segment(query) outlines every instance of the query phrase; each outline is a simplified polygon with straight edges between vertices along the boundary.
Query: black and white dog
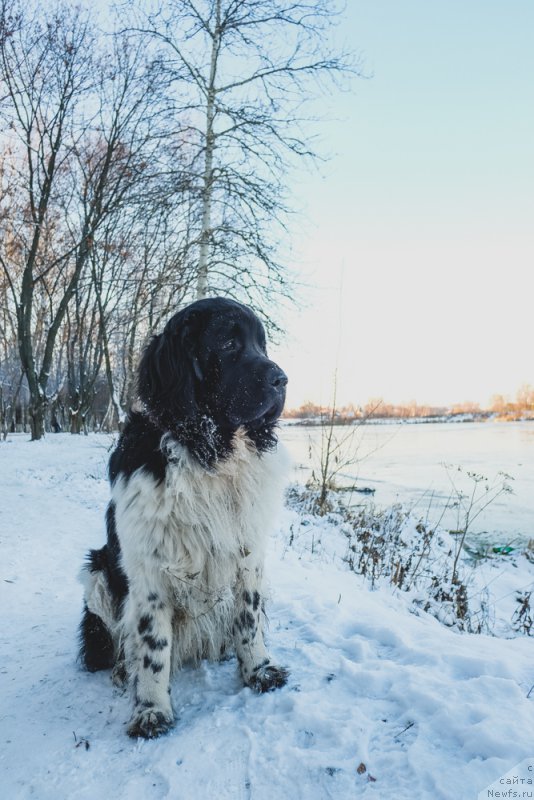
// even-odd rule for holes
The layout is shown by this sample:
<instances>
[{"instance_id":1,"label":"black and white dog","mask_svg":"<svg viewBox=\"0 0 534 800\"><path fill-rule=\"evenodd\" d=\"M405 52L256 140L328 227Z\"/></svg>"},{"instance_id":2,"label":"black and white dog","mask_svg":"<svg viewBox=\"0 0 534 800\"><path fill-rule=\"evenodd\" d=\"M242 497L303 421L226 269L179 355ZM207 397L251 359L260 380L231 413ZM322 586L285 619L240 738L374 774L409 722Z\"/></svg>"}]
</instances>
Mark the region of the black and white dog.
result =
<instances>
[{"instance_id":1,"label":"black and white dog","mask_svg":"<svg viewBox=\"0 0 534 800\"><path fill-rule=\"evenodd\" d=\"M170 675L185 662L219 658L234 649L245 684L260 693L285 685L288 671L272 663L263 641L263 567L266 538L273 515L281 501L286 465L284 451L277 446L275 427L285 400L286 375L267 355L264 328L252 310L230 299L214 298L194 302L171 318L162 333L151 340L141 359L138 380L140 409L132 412L110 461L111 500L107 513L107 543L101 550L91 550L81 576L86 590L81 632L81 662L91 671L113 667L113 678L119 682L129 679L135 707L127 730L131 736L154 737L166 732L173 723L169 684Z\"/></svg>"}]
</instances>

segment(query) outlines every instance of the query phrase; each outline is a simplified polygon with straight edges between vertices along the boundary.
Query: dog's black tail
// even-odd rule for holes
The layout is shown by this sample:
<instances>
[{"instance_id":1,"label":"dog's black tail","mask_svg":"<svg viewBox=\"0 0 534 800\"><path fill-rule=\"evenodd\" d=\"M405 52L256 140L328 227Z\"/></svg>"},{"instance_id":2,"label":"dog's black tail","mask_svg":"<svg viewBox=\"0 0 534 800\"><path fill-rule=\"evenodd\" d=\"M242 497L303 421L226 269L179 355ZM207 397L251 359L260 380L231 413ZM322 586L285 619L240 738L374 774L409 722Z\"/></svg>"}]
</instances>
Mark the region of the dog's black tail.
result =
<instances>
[{"instance_id":1,"label":"dog's black tail","mask_svg":"<svg viewBox=\"0 0 534 800\"><path fill-rule=\"evenodd\" d=\"M105 594L109 594L109 607L113 602L107 585L106 574L108 566L107 561L107 545L100 550L91 550L88 554L87 562L82 571L82 579L86 588L86 596L79 631L79 659L87 670L92 672L113 667L115 659L115 646L111 632L101 616L91 611L87 604L88 595L95 598L104 599L103 607L107 606Z\"/></svg>"},{"instance_id":2,"label":"dog's black tail","mask_svg":"<svg viewBox=\"0 0 534 800\"><path fill-rule=\"evenodd\" d=\"M80 642L79 657L82 664L90 672L112 668L115 660L115 650L112 637L107 627L100 617L90 611L85 603L79 631L79 638Z\"/></svg>"}]
</instances>

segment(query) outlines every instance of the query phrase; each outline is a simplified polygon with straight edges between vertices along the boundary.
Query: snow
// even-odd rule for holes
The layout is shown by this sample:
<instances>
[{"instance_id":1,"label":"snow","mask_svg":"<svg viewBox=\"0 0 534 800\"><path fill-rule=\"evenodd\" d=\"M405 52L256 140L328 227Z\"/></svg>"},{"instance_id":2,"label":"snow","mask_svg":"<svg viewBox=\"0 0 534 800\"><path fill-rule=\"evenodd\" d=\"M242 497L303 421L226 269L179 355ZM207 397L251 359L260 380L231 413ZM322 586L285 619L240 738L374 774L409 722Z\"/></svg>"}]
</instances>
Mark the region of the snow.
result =
<instances>
[{"instance_id":1,"label":"snow","mask_svg":"<svg viewBox=\"0 0 534 800\"><path fill-rule=\"evenodd\" d=\"M289 491L291 505L297 510L289 524L291 547L303 557L334 563L343 571L352 567L358 573L361 554L368 572L367 579L374 586L392 592L394 572L403 566L402 595L412 600L412 614L423 608L442 622L463 631L482 632L507 638L525 634L530 622L528 608L523 620L517 618L521 603L534 589L534 552L531 541L527 547L507 548L505 553L496 553L475 534L468 535L458 565L458 578L465 590L463 613L458 616L455 602L438 600L440 593L455 593L450 581L453 559L459 545L458 538L438 524L439 511L429 516L426 510L394 505L381 510L370 503L361 509L351 525L352 507L342 505L347 500L344 493L329 493L328 500L331 510L323 517L308 511L318 493L293 483ZM368 535L373 526L377 526L374 543L368 543L367 554L372 547L374 555L372 568L369 555L363 554L358 534Z\"/></svg>"},{"instance_id":2,"label":"snow","mask_svg":"<svg viewBox=\"0 0 534 800\"><path fill-rule=\"evenodd\" d=\"M0 633L0 763L3 798L78 799L101 797L147 800L158 798L237 800L378 798L382 800L468 800L524 759L534 757L534 689L533 641L525 637L506 639L457 633L426 614L415 615L409 596L383 588L375 591L336 561L288 546L290 524L296 524L295 512L288 510L272 540L267 567L272 597L269 607L271 649L277 660L292 669L288 687L260 697L240 685L234 660L182 671L174 681L172 697L178 720L171 734L154 741L131 741L124 732L130 709L127 696L112 687L108 673L86 674L76 662L76 635L82 592L76 578L85 551L104 542L103 516L108 494L105 473L112 437L59 434L31 444L25 436L13 436L0 445L0 598L4 621Z\"/></svg>"}]
</instances>

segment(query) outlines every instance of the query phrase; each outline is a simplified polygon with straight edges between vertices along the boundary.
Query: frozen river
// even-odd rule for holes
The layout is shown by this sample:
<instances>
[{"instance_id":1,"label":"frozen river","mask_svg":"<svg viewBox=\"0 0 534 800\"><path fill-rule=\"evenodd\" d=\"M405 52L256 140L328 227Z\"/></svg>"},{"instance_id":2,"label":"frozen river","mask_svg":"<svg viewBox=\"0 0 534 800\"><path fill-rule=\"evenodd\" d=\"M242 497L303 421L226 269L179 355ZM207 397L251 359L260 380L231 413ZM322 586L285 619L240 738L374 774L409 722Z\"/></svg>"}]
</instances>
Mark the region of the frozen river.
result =
<instances>
[{"instance_id":1,"label":"frozen river","mask_svg":"<svg viewBox=\"0 0 534 800\"><path fill-rule=\"evenodd\" d=\"M352 449L357 455L357 463L343 469L338 479L340 485L374 489L374 495L352 494L352 503L374 502L378 507L400 502L407 506L414 506L425 517L430 503L429 520L436 520L453 492L451 477L457 488L465 492L472 491L473 483L465 473L469 471L482 474L492 482L500 471L510 475L513 494L504 494L492 503L474 522L473 530L500 545L516 537L523 539L534 538L534 422L510 423L487 422L481 423L394 424L388 425L370 424L356 428L353 442L346 445L345 451ZM288 448L294 461L293 479L304 483L319 462L322 436L320 427L284 425L281 430L281 438ZM457 512L450 510L443 521L450 528L457 528ZM347 427L339 426L334 429L334 435L342 439L347 433ZM478 485L479 496L483 495L485 483Z\"/></svg>"}]
</instances>

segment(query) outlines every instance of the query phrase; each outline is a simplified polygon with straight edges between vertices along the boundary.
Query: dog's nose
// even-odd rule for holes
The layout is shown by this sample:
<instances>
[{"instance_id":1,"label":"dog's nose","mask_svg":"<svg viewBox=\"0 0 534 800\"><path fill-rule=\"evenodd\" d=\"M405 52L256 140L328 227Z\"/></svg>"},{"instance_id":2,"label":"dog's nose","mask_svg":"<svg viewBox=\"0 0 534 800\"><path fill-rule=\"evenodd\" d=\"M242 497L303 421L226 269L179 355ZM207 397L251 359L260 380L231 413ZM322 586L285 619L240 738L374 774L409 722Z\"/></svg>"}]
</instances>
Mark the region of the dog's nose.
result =
<instances>
[{"instance_id":1,"label":"dog's nose","mask_svg":"<svg viewBox=\"0 0 534 800\"><path fill-rule=\"evenodd\" d=\"M275 366L272 375L271 379L271 383L275 388L280 389L285 388L288 382L288 378L281 368Z\"/></svg>"}]
</instances>

